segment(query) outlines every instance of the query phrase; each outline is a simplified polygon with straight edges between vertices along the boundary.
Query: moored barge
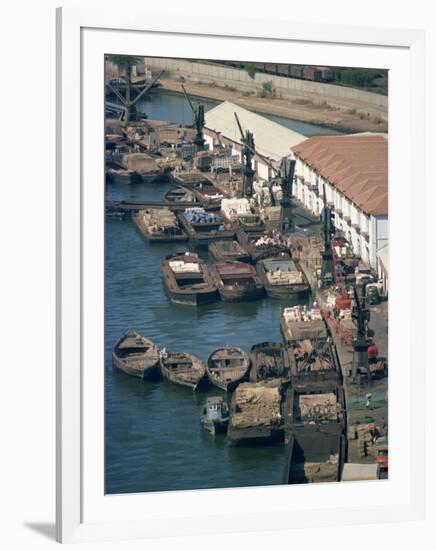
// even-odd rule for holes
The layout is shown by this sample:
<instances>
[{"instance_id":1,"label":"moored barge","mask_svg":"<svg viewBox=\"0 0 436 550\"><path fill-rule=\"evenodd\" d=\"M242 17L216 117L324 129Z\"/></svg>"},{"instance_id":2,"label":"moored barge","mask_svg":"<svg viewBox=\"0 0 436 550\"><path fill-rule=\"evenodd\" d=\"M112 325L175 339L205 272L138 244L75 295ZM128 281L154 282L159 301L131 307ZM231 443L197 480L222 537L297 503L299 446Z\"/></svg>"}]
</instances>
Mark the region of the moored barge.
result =
<instances>
[{"instance_id":1,"label":"moored barge","mask_svg":"<svg viewBox=\"0 0 436 550\"><path fill-rule=\"evenodd\" d=\"M250 367L250 359L248 354L239 347L221 347L213 351L208 358L207 363L207 375L211 383L225 391L232 392L240 382L247 379Z\"/></svg>"},{"instance_id":2,"label":"moored barge","mask_svg":"<svg viewBox=\"0 0 436 550\"><path fill-rule=\"evenodd\" d=\"M208 250L213 259L218 262L235 261L250 263L251 257L237 241L231 240L218 240L211 242L208 246Z\"/></svg>"},{"instance_id":3,"label":"moored barge","mask_svg":"<svg viewBox=\"0 0 436 550\"><path fill-rule=\"evenodd\" d=\"M281 343L271 342L264 342L253 345L250 351L252 366L250 372L250 382L258 382L272 378L288 378L290 374L290 370L291 362L288 348Z\"/></svg>"},{"instance_id":4,"label":"moored barge","mask_svg":"<svg viewBox=\"0 0 436 550\"><path fill-rule=\"evenodd\" d=\"M159 348L150 340L133 330L129 329L116 343L112 352L112 359L113 365L127 374L144 379L156 376L159 372Z\"/></svg>"},{"instance_id":5,"label":"moored barge","mask_svg":"<svg viewBox=\"0 0 436 550\"><path fill-rule=\"evenodd\" d=\"M328 334L327 325L322 317L320 309L314 305L313 309L308 310L305 306L297 306L286 308L283 311L280 322L281 331L286 344L291 345L301 340L309 339L323 342L327 340Z\"/></svg>"},{"instance_id":6,"label":"moored barge","mask_svg":"<svg viewBox=\"0 0 436 550\"><path fill-rule=\"evenodd\" d=\"M219 296L218 292L207 265L199 259L197 254L191 252L187 252L183 254L170 255L164 261L162 265L162 270L165 288L172 302L183 305L198 306L210 303L217 301Z\"/></svg>"},{"instance_id":7,"label":"moored barge","mask_svg":"<svg viewBox=\"0 0 436 550\"><path fill-rule=\"evenodd\" d=\"M242 246L250 255L253 262L256 262L263 258L270 257L283 253L287 253L288 249L278 234L269 234L254 232L246 232L240 226L236 230L236 237L238 241Z\"/></svg>"},{"instance_id":8,"label":"moored barge","mask_svg":"<svg viewBox=\"0 0 436 550\"><path fill-rule=\"evenodd\" d=\"M217 239L222 240L232 240L234 236L234 232L230 225L220 215L206 211L202 208L189 208L178 214L180 222L187 234L193 246L197 248L207 248L210 243Z\"/></svg>"},{"instance_id":9,"label":"moored barge","mask_svg":"<svg viewBox=\"0 0 436 550\"><path fill-rule=\"evenodd\" d=\"M132 218L133 222L143 237L151 243L183 242L188 240L188 236L181 226L175 214L168 208L149 208L133 213Z\"/></svg>"},{"instance_id":10,"label":"moored barge","mask_svg":"<svg viewBox=\"0 0 436 550\"><path fill-rule=\"evenodd\" d=\"M284 252L279 255L259 260L257 264L257 271L264 285L267 295L272 298L288 298L292 300L297 300L307 298L310 292L310 286L304 273L291 258L289 254Z\"/></svg>"},{"instance_id":11,"label":"moored barge","mask_svg":"<svg viewBox=\"0 0 436 550\"><path fill-rule=\"evenodd\" d=\"M258 276L255 269L252 265L241 262L229 262L219 262L212 265L210 271L222 300L231 302L251 300L261 298L264 293L263 285Z\"/></svg>"},{"instance_id":12,"label":"moored barge","mask_svg":"<svg viewBox=\"0 0 436 550\"><path fill-rule=\"evenodd\" d=\"M180 186L176 186L164 193L164 202L169 204L180 203L187 203L191 202L195 204L196 200L194 193L188 189L184 188Z\"/></svg>"}]
</instances>

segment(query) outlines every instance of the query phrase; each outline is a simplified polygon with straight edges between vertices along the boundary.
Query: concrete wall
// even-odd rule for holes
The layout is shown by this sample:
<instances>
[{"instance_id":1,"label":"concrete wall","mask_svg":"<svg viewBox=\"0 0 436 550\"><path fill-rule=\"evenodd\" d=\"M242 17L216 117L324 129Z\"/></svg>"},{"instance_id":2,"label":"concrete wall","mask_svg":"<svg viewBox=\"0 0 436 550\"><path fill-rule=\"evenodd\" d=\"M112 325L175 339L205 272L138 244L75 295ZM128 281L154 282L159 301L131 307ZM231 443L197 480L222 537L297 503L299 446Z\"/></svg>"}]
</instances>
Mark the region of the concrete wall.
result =
<instances>
[{"instance_id":1,"label":"concrete wall","mask_svg":"<svg viewBox=\"0 0 436 550\"><path fill-rule=\"evenodd\" d=\"M206 82L215 82L220 85L231 85L243 91L257 91L261 89L264 82L272 81L274 88L283 96L291 96L296 94L313 93L329 96L329 100L336 98L338 102L342 99L363 101L371 105L387 109L388 101L387 96L356 89L329 84L271 75L263 73L256 73L254 78L250 77L246 71L228 67L224 67L212 64L187 61L180 59L158 58L147 57L145 61L146 65L152 68L163 69L173 75L182 75L193 80L202 80Z\"/></svg>"}]
</instances>

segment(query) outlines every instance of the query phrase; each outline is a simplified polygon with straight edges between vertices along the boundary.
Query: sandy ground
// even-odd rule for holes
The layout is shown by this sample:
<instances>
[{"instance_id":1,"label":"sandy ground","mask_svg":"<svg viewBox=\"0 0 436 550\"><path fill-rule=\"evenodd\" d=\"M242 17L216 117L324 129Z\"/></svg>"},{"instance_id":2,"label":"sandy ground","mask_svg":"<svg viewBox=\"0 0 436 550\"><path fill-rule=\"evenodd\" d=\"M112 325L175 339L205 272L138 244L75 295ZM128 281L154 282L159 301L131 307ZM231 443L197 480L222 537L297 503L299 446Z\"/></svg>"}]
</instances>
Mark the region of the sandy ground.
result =
<instances>
[{"instance_id":1,"label":"sandy ground","mask_svg":"<svg viewBox=\"0 0 436 550\"><path fill-rule=\"evenodd\" d=\"M333 98L326 95L312 94L298 95L288 98L263 98L253 95L249 96L243 95L241 91L220 86L186 80L183 84L190 95L198 97L202 97L219 101L231 101L243 107L256 112L279 115L284 117L326 126L353 131L387 132L388 125L387 120L387 114L383 108L370 105L364 102ZM161 78L160 83L163 89L176 92L181 92L181 81L171 78Z\"/></svg>"}]
</instances>

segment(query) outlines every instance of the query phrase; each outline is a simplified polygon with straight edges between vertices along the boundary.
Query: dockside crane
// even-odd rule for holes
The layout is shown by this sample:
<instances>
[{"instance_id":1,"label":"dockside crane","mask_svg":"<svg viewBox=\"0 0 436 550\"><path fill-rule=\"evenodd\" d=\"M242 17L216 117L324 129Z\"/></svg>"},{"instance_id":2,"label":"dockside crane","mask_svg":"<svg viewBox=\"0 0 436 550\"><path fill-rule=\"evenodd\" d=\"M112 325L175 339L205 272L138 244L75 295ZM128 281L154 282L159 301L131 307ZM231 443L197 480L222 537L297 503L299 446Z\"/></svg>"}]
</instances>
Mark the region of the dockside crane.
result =
<instances>
[{"instance_id":1,"label":"dockside crane","mask_svg":"<svg viewBox=\"0 0 436 550\"><path fill-rule=\"evenodd\" d=\"M367 380L370 382L371 378L368 357L368 349L371 345L367 338L368 326L370 319L370 311L365 306L365 298L363 297L361 303L356 287L354 287L354 305L352 311L352 319L356 327L356 336L353 340L353 359L351 373L351 379L352 383L358 383L360 380L360 372L364 370L367 374Z\"/></svg>"},{"instance_id":2,"label":"dockside crane","mask_svg":"<svg viewBox=\"0 0 436 550\"><path fill-rule=\"evenodd\" d=\"M182 85L182 89L184 93L185 97L189 104L194 116L194 124L196 131L196 135L194 139L194 143L197 147L198 150L203 150L205 142L203 131L205 123L204 110L204 105L200 104L197 110L194 106L184 86Z\"/></svg>"},{"instance_id":3,"label":"dockside crane","mask_svg":"<svg viewBox=\"0 0 436 550\"><path fill-rule=\"evenodd\" d=\"M330 286L334 283L335 278L332 245L332 237L335 233L335 230L333 216L333 212L327 203L325 187L323 185L323 197L324 207L322 216L323 220L324 248L321 252L322 261L321 272L321 288L326 288Z\"/></svg>"},{"instance_id":4,"label":"dockside crane","mask_svg":"<svg viewBox=\"0 0 436 550\"><path fill-rule=\"evenodd\" d=\"M243 173L243 188L242 193L244 197L251 197L253 194L253 181L255 172L252 167L252 157L256 154L253 133L248 130L244 133L236 112L234 114L241 136L241 142L243 146L243 150L242 152L244 168Z\"/></svg>"}]
</instances>

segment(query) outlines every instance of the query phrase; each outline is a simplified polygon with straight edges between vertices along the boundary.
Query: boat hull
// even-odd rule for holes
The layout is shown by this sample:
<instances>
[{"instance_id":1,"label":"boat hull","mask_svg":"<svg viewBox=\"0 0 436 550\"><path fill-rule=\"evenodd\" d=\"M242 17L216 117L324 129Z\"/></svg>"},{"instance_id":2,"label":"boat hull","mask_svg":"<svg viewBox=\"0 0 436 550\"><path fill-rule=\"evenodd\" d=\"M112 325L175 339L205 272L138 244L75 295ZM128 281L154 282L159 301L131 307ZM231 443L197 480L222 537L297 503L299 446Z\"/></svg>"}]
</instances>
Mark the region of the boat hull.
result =
<instances>
[{"instance_id":1,"label":"boat hull","mask_svg":"<svg viewBox=\"0 0 436 550\"><path fill-rule=\"evenodd\" d=\"M157 358L155 364L141 368L135 368L131 366L128 362L118 357L115 352L112 352L112 361L114 366L122 371L126 374L142 379L148 379L155 378L159 376L159 359Z\"/></svg>"},{"instance_id":2,"label":"boat hull","mask_svg":"<svg viewBox=\"0 0 436 550\"><path fill-rule=\"evenodd\" d=\"M213 435L222 434L227 434L229 420L221 421L214 421L208 420L202 417L201 420L201 424L207 431Z\"/></svg>"},{"instance_id":3,"label":"boat hull","mask_svg":"<svg viewBox=\"0 0 436 550\"><path fill-rule=\"evenodd\" d=\"M206 292L196 293L192 292L188 293L181 291L179 292L167 289L167 293L172 302L176 304L183 305L192 306L196 307L204 305L213 303L218 301L219 295L217 289Z\"/></svg>"},{"instance_id":4,"label":"boat hull","mask_svg":"<svg viewBox=\"0 0 436 550\"><path fill-rule=\"evenodd\" d=\"M229 302L236 302L249 301L262 298L264 295L264 290L263 286L253 286L242 288L242 287L229 289L225 284L222 288L220 286L218 290L222 301Z\"/></svg>"}]
</instances>

